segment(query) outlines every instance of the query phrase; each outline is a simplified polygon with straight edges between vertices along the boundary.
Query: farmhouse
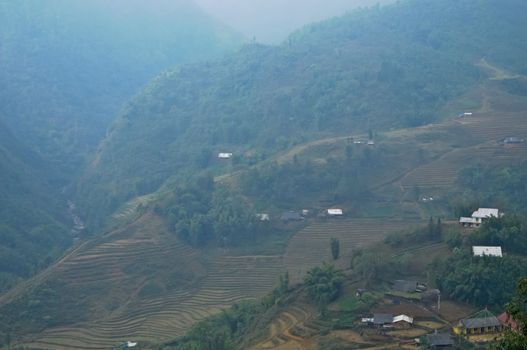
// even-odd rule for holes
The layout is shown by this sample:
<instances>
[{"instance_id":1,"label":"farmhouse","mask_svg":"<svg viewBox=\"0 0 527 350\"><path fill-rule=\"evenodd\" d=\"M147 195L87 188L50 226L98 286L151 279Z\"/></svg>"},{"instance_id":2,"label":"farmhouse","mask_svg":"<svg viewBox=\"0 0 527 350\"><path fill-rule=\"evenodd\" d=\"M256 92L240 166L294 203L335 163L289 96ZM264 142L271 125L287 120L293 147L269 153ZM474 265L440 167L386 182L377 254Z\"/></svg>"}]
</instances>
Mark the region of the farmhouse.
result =
<instances>
[{"instance_id":1,"label":"farmhouse","mask_svg":"<svg viewBox=\"0 0 527 350\"><path fill-rule=\"evenodd\" d=\"M293 211L287 211L289 212L284 212L281 217L281 220L286 222L291 221L300 221L304 220L304 217L301 216L299 212Z\"/></svg>"},{"instance_id":2,"label":"farmhouse","mask_svg":"<svg viewBox=\"0 0 527 350\"><path fill-rule=\"evenodd\" d=\"M503 144L507 145L510 144L520 144L524 142L525 140L518 137L508 137L503 140Z\"/></svg>"},{"instance_id":3,"label":"farmhouse","mask_svg":"<svg viewBox=\"0 0 527 350\"><path fill-rule=\"evenodd\" d=\"M342 216L343 214L343 210L341 209L328 209L327 212L328 216Z\"/></svg>"},{"instance_id":4,"label":"farmhouse","mask_svg":"<svg viewBox=\"0 0 527 350\"><path fill-rule=\"evenodd\" d=\"M234 153L218 153L218 158L221 159L228 159L232 158L233 154Z\"/></svg>"},{"instance_id":5,"label":"farmhouse","mask_svg":"<svg viewBox=\"0 0 527 350\"><path fill-rule=\"evenodd\" d=\"M408 293L412 293L417 291L418 285L417 281L395 280L397 281L394 281L392 286L392 290L402 292Z\"/></svg>"},{"instance_id":6,"label":"farmhouse","mask_svg":"<svg viewBox=\"0 0 527 350\"><path fill-rule=\"evenodd\" d=\"M506 311L499 316L497 318L501 323L504 329L509 329L515 331L520 331L520 326Z\"/></svg>"},{"instance_id":7,"label":"farmhouse","mask_svg":"<svg viewBox=\"0 0 527 350\"><path fill-rule=\"evenodd\" d=\"M435 334L429 334L425 337L427 341L428 347L433 349L451 347L454 345L454 341L451 335L450 334L442 333L439 333Z\"/></svg>"},{"instance_id":8,"label":"farmhouse","mask_svg":"<svg viewBox=\"0 0 527 350\"><path fill-rule=\"evenodd\" d=\"M406 328L413 325L413 318L409 316L405 315L393 316L392 314L376 313L372 317L366 318L362 318L361 322L378 327L383 327L387 328L389 327Z\"/></svg>"},{"instance_id":9,"label":"farmhouse","mask_svg":"<svg viewBox=\"0 0 527 350\"><path fill-rule=\"evenodd\" d=\"M479 208L478 210L473 212L471 217L461 217L459 221L460 224L465 227L473 227L471 228L479 227L485 219L492 217L500 217L499 209L489 208Z\"/></svg>"},{"instance_id":10,"label":"farmhouse","mask_svg":"<svg viewBox=\"0 0 527 350\"><path fill-rule=\"evenodd\" d=\"M257 218L261 221L270 221L270 215L266 213L259 213L255 215L257 216Z\"/></svg>"},{"instance_id":11,"label":"farmhouse","mask_svg":"<svg viewBox=\"0 0 527 350\"><path fill-rule=\"evenodd\" d=\"M475 256L477 256L481 257L486 256L499 257L503 257L502 250L503 249L499 246L494 247L492 246L473 246L472 248L474 257Z\"/></svg>"},{"instance_id":12,"label":"farmhouse","mask_svg":"<svg viewBox=\"0 0 527 350\"><path fill-rule=\"evenodd\" d=\"M395 328L407 328L413 325L414 320L413 317L412 317L405 315L400 315L394 317L392 322Z\"/></svg>"},{"instance_id":13,"label":"farmhouse","mask_svg":"<svg viewBox=\"0 0 527 350\"><path fill-rule=\"evenodd\" d=\"M475 335L484 334L499 333L503 331L503 326L501 322L489 311L486 309L479 312L473 316L473 317L461 320L458 323L453 329L455 334L462 335Z\"/></svg>"}]
</instances>

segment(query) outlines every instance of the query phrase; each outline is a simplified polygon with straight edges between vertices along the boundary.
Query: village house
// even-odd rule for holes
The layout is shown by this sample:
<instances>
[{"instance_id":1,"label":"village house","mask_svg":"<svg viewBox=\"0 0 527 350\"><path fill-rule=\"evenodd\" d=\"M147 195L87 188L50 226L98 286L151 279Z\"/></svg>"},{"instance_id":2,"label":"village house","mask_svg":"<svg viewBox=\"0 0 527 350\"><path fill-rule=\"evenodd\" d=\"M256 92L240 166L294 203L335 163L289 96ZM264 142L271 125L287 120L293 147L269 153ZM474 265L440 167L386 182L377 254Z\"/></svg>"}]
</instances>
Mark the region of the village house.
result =
<instances>
[{"instance_id":1,"label":"village house","mask_svg":"<svg viewBox=\"0 0 527 350\"><path fill-rule=\"evenodd\" d=\"M429 349L435 349L451 347L454 345L454 341L451 335L450 334L442 333L437 333L433 334L429 334L425 336L426 343Z\"/></svg>"},{"instance_id":2,"label":"village house","mask_svg":"<svg viewBox=\"0 0 527 350\"><path fill-rule=\"evenodd\" d=\"M503 140L503 144L508 145L516 144L520 144L524 142L525 140L521 138L517 137L508 137Z\"/></svg>"},{"instance_id":3,"label":"village house","mask_svg":"<svg viewBox=\"0 0 527 350\"><path fill-rule=\"evenodd\" d=\"M221 159L231 159L233 157L233 153L225 153L221 152L223 153L218 153L218 158Z\"/></svg>"},{"instance_id":4,"label":"village house","mask_svg":"<svg viewBox=\"0 0 527 350\"><path fill-rule=\"evenodd\" d=\"M477 228L482 224L484 220L493 217L500 217L499 209L489 208L480 208L472 213L471 217L461 217L459 221L460 224L465 227Z\"/></svg>"},{"instance_id":5,"label":"village house","mask_svg":"<svg viewBox=\"0 0 527 350\"><path fill-rule=\"evenodd\" d=\"M300 221L304 220L304 218L299 212L293 211L287 211L289 212L284 212L281 217L281 220L285 222L294 221Z\"/></svg>"},{"instance_id":6,"label":"village house","mask_svg":"<svg viewBox=\"0 0 527 350\"><path fill-rule=\"evenodd\" d=\"M343 216L343 210L341 209L328 209L327 212L328 216L336 217L339 216Z\"/></svg>"},{"instance_id":7,"label":"village house","mask_svg":"<svg viewBox=\"0 0 527 350\"><path fill-rule=\"evenodd\" d=\"M413 325L414 321L412 317L405 315L399 315L394 317L392 314L376 313L372 316L374 317L362 318L360 322L376 327L393 328L391 327L398 328L407 328Z\"/></svg>"},{"instance_id":8,"label":"village house","mask_svg":"<svg viewBox=\"0 0 527 350\"><path fill-rule=\"evenodd\" d=\"M506 312L505 312L500 315L497 318L501 323L504 329L508 329L516 332L520 331L520 327L518 323Z\"/></svg>"},{"instance_id":9,"label":"village house","mask_svg":"<svg viewBox=\"0 0 527 350\"><path fill-rule=\"evenodd\" d=\"M460 335L477 335L497 333L501 333L504 327L500 321L489 311L486 309L479 312L472 317L460 320L453 329L454 333Z\"/></svg>"},{"instance_id":10,"label":"village house","mask_svg":"<svg viewBox=\"0 0 527 350\"><path fill-rule=\"evenodd\" d=\"M501 246L472 246L473 256L484 257L484 256L499 257L503 257L502 250Z\"/></svg>"},{"instance_id":11,"label":"village house","mask_svg":"<svg viewBox=\"0 0 527 350\"><path fill-rule=\"evenodd\" d=\"M421 284L420 284L416 281L399 280L395 280L392 285L391 289L395 291L407 293L422 292L426 290L427 289L425 285Z\"/></svg>"},{"instance_id":12,"label":"village house","mask_svg":"<svg viewBox=\"0 0 527 350\"><path fill-rule=\"evenodd\" d=\"M259 220L262 221L270 221L270 215L266 213L257 213L256 215Z\"/></svg>"}]
</instances>

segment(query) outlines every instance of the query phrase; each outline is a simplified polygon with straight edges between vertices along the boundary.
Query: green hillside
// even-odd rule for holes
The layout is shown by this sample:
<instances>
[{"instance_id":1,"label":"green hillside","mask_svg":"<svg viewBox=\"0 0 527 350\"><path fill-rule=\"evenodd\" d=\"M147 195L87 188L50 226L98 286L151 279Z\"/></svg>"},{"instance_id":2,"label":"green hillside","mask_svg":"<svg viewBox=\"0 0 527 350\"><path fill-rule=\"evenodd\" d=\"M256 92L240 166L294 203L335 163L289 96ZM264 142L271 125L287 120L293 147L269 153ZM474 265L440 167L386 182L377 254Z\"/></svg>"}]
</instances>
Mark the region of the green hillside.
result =
<instances>
[{"instance_id":1,"label":"green hillside","mask_svg":"<svg viewBox=\"0 0 527 350\"><path fill-rule=\"evenodd\" d=\"M209 17L190 0L165 1L123 0L111 1L23 0L19 1L1 1L0 6L0 80L0 110L16 136L60 169L55 175L55 180L63 183L77 173L87 155L95 150L98 143L104 136L108 126L124 103L141 89L154 75L173 65L220 56L238 46L242 38L228 28Z\"/></svg>"},{"instance_id":2,"label":"green hillside","mask_svg":"<svg viewBox=\"0 0 527 350\"><path fill-rule=\"evenodd\" d=\"M35 154L19 143L0 121L0 181L2 185L0 189L0 294L10 288L21 278L27 278L46 265L50 264L59 257L64 249L72 243L68 228L69 224L65 205L42 179L46 174L46 170L43 166L44 162Z\"/></svg>"},{"instance_id":3,"label":"green hillside","mask_svg":"<svg viewBox=\"0 0 527 350\"><path fill-rule=\"evenodd\" d=\"M130 198L155 191L169 177L184 176L211 166L221 173L226 168L214 160L218 151L235 152L234 166L264 159L276 152L298 143L326 136L422 125L446 117L440 112L450 101L479 83L483 70L475 65L483 58L510 71L525 73L527 66L521 58L527 50L524 27L526 5L523 1L507 0L506 6L490 1L462 2L453 1L408 1L385 7L354 12L346 16L308 27L292 35L282 46L270 47L253 44L245 46L239 53L213 63L187 65L161 75L130 103L111 128L96 157L86 171L78 193L79 202L92 219L103 217Z\"/></svg>"}]
</instances>

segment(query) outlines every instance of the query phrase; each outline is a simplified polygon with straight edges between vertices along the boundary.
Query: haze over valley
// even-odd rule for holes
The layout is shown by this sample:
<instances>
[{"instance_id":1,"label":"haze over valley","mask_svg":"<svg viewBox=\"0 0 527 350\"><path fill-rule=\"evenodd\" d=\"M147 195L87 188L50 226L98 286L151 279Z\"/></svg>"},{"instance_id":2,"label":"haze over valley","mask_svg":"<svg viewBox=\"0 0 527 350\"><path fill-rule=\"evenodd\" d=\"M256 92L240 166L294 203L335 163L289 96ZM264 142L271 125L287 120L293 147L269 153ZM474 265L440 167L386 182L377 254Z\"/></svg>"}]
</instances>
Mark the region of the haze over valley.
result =
<instances>
[{"instance_id":1,"label":"haze over valley","mask_svg":"<svg viewBox=\"0 0 527 350\"><path fill-rule=\"evenodd\" d=\"M0 329L0 349L153 349L157 350L428 349L523 349L527 343L524 302L527 297L527 31L527 2L520 0L287 1L183 0L22 0L0 2Z\"/></svg>"}]
</instances>

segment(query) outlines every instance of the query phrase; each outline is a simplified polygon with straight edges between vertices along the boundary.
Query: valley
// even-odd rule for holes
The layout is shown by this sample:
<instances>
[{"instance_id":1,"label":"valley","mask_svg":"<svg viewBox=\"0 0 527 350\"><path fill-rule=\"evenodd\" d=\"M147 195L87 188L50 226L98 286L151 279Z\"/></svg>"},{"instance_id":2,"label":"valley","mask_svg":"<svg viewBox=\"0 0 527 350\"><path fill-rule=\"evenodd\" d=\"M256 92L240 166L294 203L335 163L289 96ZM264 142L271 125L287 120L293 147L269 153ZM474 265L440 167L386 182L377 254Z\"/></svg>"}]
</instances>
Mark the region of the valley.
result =
<instances>
[{"instance_id":1,"label":"valley","mask_svg":"<svg viewBox=\"0 0 527 350\"><path fill-rule=\"evenodd\" d=\"M81 244L56 264L1 298L0 309L25 308L24 304L38 298L41 308L34 313L47 315L48 319L24 324L16 319L9 321L14 327L11 335L21 343L47 349L105 349L128 339L149 343L168 341L184 334L194 323L239 301L261 298L276 286L279 275L288 270L292 285L302 282L303 276L309 269L331 259L329 244L330 237L340 239L341 253L336 265L347 270L353 251L380 242L389 234L424 225L429 215L444 214L445 197L458 190L457 176L460 170L476 162L489 162L498 167L519 162L527 158L527 148L523 144L509 148L497 142L504 137L527 134L527 121L522 108L512 111L500 112L500 103L506 99L519 107L523 99L494 90L492 97L486 95L488 111L474 111L474 116L461 120L451 120L425 127L384 133L375 146L386 150L419 146L437 137L444 136L421 162L416 161L410 152L398 151L392 154L399 164L410 165L395 173L379 167L384 173L370 176L368 182L371 187L368 197L359 203L347 202L341 203L347 215L344 219L309 219L298 232L291 237L283 251L269 251L264 254L250 255L241 251L219 248L202 250L193 248L182 242L167 229L162 219L148 210L139 208L137 200L148 208L148 203L155 203L157 196L134 200L113 219L124 226ZM336 138L306 144L275 158L280 160L311 157L316 163L317 148L333 149L329 154L342 154L348 139ZM297 321L288 314L270 333L281 339ZM423 195L437 197L437 203L424 201L411 195L416 186ZM271 336L259 348L273 348L284 342ZM50 287L52 299L64 294L59 304L40 295L41 291ZM227 182L225 176L217 180L235 186L239 172L235 172ZM466 135L463 140L456 139L459 135ZM375 211L369 211L368 207L376 207Z\"/></svg>"},{"instance_id":2,"label":"valley","mask_svg":"<svg viewBox=\"0 0 527 350\"><path fill-rule=\"evenodd\" d=\"M0 131L0 207L0 350L97 350L133 347L154 350L267 350L418 349L434 347L436 342L459 349L470 349L527 338L511 321L523 321L520 296L527 292L527 160L527 62L526 2L519 0L490 1L408 0L359 10L296 30L281 45L269 46L247 41L202 11L192 0L119 1L76 4L54 0L33 7L30 0L0 5L0 65L7 73L0 76ZM471 317L493 321L485 327L472 327Z\"/></svg>"}]
</instances>

